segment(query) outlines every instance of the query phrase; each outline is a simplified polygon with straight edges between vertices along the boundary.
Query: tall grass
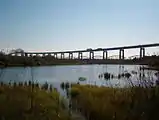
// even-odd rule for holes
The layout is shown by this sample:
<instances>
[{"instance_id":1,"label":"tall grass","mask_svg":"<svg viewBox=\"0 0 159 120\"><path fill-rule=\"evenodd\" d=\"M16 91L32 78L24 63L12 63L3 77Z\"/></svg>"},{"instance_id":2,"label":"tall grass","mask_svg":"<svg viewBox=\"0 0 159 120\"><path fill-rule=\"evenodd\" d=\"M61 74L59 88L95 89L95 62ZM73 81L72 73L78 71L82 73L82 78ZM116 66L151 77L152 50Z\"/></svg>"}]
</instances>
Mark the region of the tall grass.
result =
<instances>
[{"instance_id":1,"label":"tall grass","mask_svg":"<svg viewBox=\"0 0 159 120\"><path fill-rule=\"evenodd\" d=\"M146 87L148 88L135 86L128 88L113 88L103 87L83 85L74 85L71 89L71 98L73 109L80 112L83 115L89 120L158 120L159 118L159 109L158 111L159 105L159 88L158 86L154 87Z\"/></svg>"},{"instance_id":2,"label":"tall grass","mask_svg":"<svg viewBox=\"0 0 159 120\"><path fill-rule=\"evenodd\" d=\"M16 84L16 86L12 85L7 85L3 83L3 84L0 85L0 119L9 120L66 120L70 119L70 116L69 116L67 111L65 110L63 106L62 101L60 103L59 94L59 93L53 89L51 90L53 91L47 91L38 87L35 86L32 92L29 84L25 85L20 85ZM34 92L32 102L31 100L30 102L30 97L32 94ZM31 107L31 111L30 109L30 105L33 105Z\"/></svg>"}]
</instances>

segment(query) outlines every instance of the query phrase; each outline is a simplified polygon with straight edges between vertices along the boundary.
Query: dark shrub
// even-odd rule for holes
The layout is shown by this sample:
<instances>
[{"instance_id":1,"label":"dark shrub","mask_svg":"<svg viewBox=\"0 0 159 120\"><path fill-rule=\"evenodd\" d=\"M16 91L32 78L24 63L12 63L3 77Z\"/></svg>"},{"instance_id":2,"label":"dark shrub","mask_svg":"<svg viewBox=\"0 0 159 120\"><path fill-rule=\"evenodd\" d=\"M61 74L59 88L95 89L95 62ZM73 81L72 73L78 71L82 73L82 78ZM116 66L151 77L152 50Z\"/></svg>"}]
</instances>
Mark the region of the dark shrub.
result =
<instances>
[{"instance_id":1,"label":"dark shrub","mask_svg":"<svg viewBox=\"0 0 159 120\"><path fill-rule=\"evenodd\" d=\"M68 89L69 88L69 84L68 81L65 85L65 89Z\"/></svg>"},{"instance_id":2,"label":"dark shrub","mask_svg":"<svg viewBox=\"0 0 159 120\"><path fill-rule=\"evenodd\" d=\"M47 90L48 90L48 83L46 81L44 85L42 85L42 89Z\"/></svg>"},{"instance_id":3,"label":"dark shrub","mask_svg":"<svg viewBox=\"0 0 159 120\"><path fill-rule=\"evenodd\" d=\"M121 77L120 73L119 75L118 73L118 79L122 78Z\"/></svg>"},{"instance_id":4,"label":"dark shrub","mask_svg":"<svg viewBox=\"0 0 159 120\"><path fill-rule=\"evenodd\" d=\"M110 73L106 73L108 72L104 73L104 77L106 80L110 79Z\"/></svg>"},{"instance_id":5,"label":"dark shrub","mask_svg":"<svg viewBox=\"0 0 159 120\"><path fill-rule=\"evenodd\" d=\"M125 73L125 75L123 75L127 78L130 78L131 76L131 74L129 73Z\"/></svg>"},{"instance_id":6,"label":"dark shrub","mask_svg":"<svg viewBox=\"0 0 159 120\"><path fill-rule=\"evenodd\" d=\"M60 86L62 90L63 89L64 91L65 87L65 83L63 81Z\"/></svg>"},{"instance_id":7,"label":"dark shrub","mask_svg":"<svg viewBox=\"0 0 159 120\"><path fill-rule=\"evenodd\" d=\"M35 86L38 88L39 88L39 84L37 82Z\"/></svg>"},{"instance_id":8,"label":"dark shrub","mask_svg":"<svg viewBox=\"0 0 159 120\"><path fill-rule=\"evenodd\" d=\"M124 77L126 75L123 73L122 72L121 77Z\"/></svg>"}]
</instances>

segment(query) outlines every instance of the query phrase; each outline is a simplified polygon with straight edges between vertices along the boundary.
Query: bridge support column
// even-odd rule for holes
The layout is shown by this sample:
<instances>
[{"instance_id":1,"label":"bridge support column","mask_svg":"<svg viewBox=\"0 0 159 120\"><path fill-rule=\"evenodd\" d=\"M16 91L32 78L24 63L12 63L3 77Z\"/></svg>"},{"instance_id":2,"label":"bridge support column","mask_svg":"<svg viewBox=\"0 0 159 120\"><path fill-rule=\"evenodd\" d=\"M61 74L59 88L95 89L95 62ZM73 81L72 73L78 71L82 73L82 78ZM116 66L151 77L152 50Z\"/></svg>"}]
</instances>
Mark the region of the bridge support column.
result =
<instances>
[{"instance_id":1,"label":"bridge support column","mask_svg":"<svg viewBox=\"0 0 159 120\"><path fill-rule=\"evenodd\" d=\"M57 59L57 53L54 53L54 58Z\"/></svg>"},{"instance_id":2,"label":"bridge support column","mask_svg":"<svg viewBox=\"0 0 159 120\"><path fill-rule=\"evenodd\" d=\"M28 57L28 55L29 54L25 53L25 57Z\"/></svg>"},{"instance_id":3,"label":"bridge support column","mask_svg":"<svg viewBox=\"0 0 159 120\"><path fill-rule=\"evenodd\" d=\"M69 59L73 59L73 53L69 53Z\"/></svg>"},{"instance_id":4,"label":"bridge support column","mask_svg":"<svg viewBox=\"0 0 159 120\"><path fill-rule=\"evenodd\" d=\"M94 52L92 50L89 55L89 59L94 59Z\"/></svg>"},{"instance_id":5,"label":"bridge support column","mask_svg":"<svg viewBox=\"0 0 159 120\"><path fill-rule=\"evenodd\" d=\"M23 53L21 53L21 56L25 56L25 54Z\"/></svg>"},{"instance_id":6,"label":"bridge support column","mask_svg":"<svg viewBox=\"0 0 159 120\"><path fill-rule=\"evenodd\" d=\"M124 59L124 49L120 49L119 52L119 59Z\"/></svg>"},{"instance_id":7,"label":"bridge support column","mask_svg":"<svg viewBox=\"0 0 159 120\"><path fill-rule=\"evenodd\" d=\"M44 52L42 55L44 58L46 56Z\"/></svg>"},{"instance_id":8,"label":"bridge support column","mask_svg":"<svg viewBox=\"0 0 159 120\"><path fill-rule=\"evenodd\" d=\"M78 59L82 59L82 52L79 52L78 55Z\"/></svg>"},{"instance_id":9,"label":"bridge support column","mask_svg":"<svg viewBox=\"0 0 159 120\"><path fill-rule=\"evenodd\" d=\"M64 53L61 53L61 59L64 59Z\"/></svg>"},{"instance_id":10,"label":"bridge support column","mask_svg":"<svg viewBox=\"0 0 159 120\"><path fill-rule=\"evenodd\" d=\"M140 50L140 58L143 58L145 55L145 48L141 47Z\"/></svg>"},{"instance_id":11,"label":"bridge support column","mask_svg":"<svg viewBox=\"0 0 159 120\"><path fill-rule=\"evenodd\" d=\"M51 53L48 53L48 56L51 56Z\"/></svg>"},{"instance_id":12,"label":"bridge support column","mask_svg":"<svg viewBox=\"0 0 159 120\"><path fill-rule=\"evenodd\" d=\"M108 59L108 52L107 51L103 51L103 59Z\"/></svg>"},{"instance_id":13,"label":"bridge support column","mask_svg":"<svg viewBox=\"0 0 159 120\"><path fill-rule=\"evenodd\" d=\"M36 56L39 56L39 54L36 54Z\"/></svg>"}]
</instances>

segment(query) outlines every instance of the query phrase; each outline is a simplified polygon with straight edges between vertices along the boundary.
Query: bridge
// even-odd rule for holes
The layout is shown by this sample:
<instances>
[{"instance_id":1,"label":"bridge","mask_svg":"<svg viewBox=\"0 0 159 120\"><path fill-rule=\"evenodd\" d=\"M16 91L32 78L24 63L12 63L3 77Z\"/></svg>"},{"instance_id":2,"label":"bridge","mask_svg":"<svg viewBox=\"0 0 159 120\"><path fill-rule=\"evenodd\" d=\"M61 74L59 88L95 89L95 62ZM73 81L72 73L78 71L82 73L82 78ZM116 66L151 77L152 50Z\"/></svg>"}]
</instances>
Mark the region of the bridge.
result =
<instances>
[{"instance_id":1,"label":"bridge","mask_svg":"<svg viewBox=\"0 0 159 120\"><path fill-rule=\"evenodd\" d=\"M124 60L125 58L124 54L124 50L129 49L139 49L139 58L143 58L145 55L145 48L154 47L159 47L159 43L155 43L153 44L145 44L141 45L125 46L119 47L103 48L92 49L90 48L91 49L81 50L68 51L52 52L25 52L21 50L17 51L17 53L12 53L9 55L15 55L20 54L20 56L28 56L26 57L33 56L54 56L54 58L59 58L56 56L60 55L60 59L81 59L85 59L86 57L84 58L83 53L89 53L89 55L88 59L95 59L94 53L97 52L101 52L103 53L102 56L103 61L105 59L110 59L110 57L108 57L108 52L111 51L117 50L119 51L119 55L115 55L120 57L118 59ZM78 57L76 58L74 56L74 54L78 54ZM66 54L70 55L67 57L65 57L65 53Z\"/></svg>"}]
</instances>

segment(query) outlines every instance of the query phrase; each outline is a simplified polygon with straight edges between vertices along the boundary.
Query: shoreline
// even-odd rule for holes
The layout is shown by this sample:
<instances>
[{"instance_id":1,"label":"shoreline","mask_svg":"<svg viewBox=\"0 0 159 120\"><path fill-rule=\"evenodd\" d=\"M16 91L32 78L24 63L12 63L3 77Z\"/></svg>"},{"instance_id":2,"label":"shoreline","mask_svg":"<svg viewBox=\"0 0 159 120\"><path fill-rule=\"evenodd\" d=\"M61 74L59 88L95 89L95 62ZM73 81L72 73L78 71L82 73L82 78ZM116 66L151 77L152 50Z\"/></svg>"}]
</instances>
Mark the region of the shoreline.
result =
<instances>
[{"instance_id":1,"label":"shoreline","mask_svg":"<svg viewBox=\"0 0 159 120\"><path fill-rule=\"evenodd\" d=\"M117 63L100 63L102 64L96 63L88 63L84 64L86 63L82 64L81 63L79 64L49 64L35 65L30 65L18 64L14 64L6 65L6 66L4 65L0 65L0 68L16 67L39 67L52 66L68 66L81 65L149 65L147 64L136 64L132 63L134 64L124 63L121 64Z\"/></svg>"},{"instance_id":2,"label":"shoreline","mask_svg":"<svg viewBox=\"0 0 159 120\"><path fill-rule=\"evenodd\" d=\"M159 67L142 67L142 69L147 70L154 70L159 71Z\"/></svg>"}]
</instances>

